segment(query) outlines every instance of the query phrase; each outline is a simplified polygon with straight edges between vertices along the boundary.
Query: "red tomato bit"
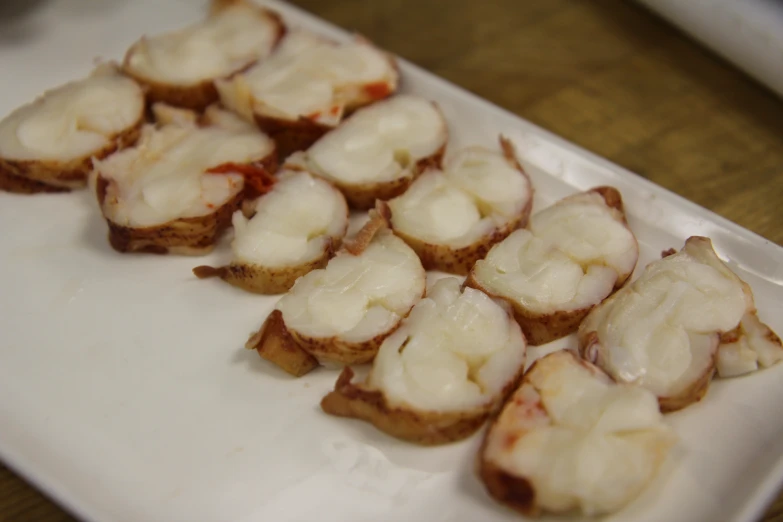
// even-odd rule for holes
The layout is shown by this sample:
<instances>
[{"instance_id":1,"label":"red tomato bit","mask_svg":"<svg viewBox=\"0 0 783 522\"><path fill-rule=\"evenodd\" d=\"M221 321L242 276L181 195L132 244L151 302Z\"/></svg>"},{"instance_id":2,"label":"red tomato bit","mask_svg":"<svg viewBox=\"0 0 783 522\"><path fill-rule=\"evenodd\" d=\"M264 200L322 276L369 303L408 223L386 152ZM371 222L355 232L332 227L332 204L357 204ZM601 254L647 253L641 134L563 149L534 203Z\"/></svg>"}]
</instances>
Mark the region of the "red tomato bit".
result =
<instances>
[{"instance_id":1,"label":"red tomato bit","mask_svg":"<svg viewBox=\"0 0 783 522\"><path fill-rule=\"evenodd\" d=\"M363 87L366 94L370 97L377 100L384 98L391 94L391 90L387 82L377 82L368 84Z\"/></svg>"}]
</instances>

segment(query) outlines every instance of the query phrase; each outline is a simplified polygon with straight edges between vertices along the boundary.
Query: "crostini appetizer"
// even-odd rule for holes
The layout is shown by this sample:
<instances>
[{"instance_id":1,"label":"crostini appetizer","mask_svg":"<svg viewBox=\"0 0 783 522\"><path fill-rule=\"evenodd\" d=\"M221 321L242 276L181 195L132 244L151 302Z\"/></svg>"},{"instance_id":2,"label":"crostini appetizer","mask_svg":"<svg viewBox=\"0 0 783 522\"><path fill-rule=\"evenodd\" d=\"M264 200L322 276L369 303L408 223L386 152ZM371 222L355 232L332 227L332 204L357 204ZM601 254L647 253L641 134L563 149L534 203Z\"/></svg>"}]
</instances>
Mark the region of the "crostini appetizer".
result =
<instances>
[{"instance_id":1,"label":"crostini appetizer","mask_svg":"<svg viewBox=\"0 0 783 522\"><path fill-rule=\"evenodd\" d=\"M387 218L372 210L370 220L352 242L346 243L345 248L329 261L325 268L313 270L296 281L290 291L282 297L262 328L248 340L245 347L257 350L259 354L293 375L300 376L315 367L317 362L345 365L366 363L372 361L384 339L395 331L403 319L425 293L426 273L414 251L387 228Z\"/></svg>"},{"instance_id":2,"label":"crostini appetizer","mask_svg":"<svg viewBox=\"0 0 783 522\"><path fill-rule=\"evenodd\" d=\"M468 273L476 261L483 258L492 246L505 238L516 228L526 226L532 206L533 190L530 180L517 161L511 142L501 137L500 142L502 153L479 147L471 147L460 150L446 160L442 169L429 169L417 178L404 193L388 202L392 226L396 234L403 239L417 252L425 268L463 275Z\"/></svg>"},{"instance_id":3,"label":"crostini appetizer","mask_svg":"<svg viewBox=\"0 0 783 522\"><path fill-rule=\"evenodd\" d=\"M88 78L69 83L46 92L33 102L18 108L0 122L0 189L15 193L64 192L86 186L88 177L93 165L93 159L100 159L135 142L139 135L144 119L144 98L142 90L136 82L120 74L113 64L100 65Z\"/></svg>"},{"instance_id":4,"label":"crostini appetizer","mask_svg":"<svg viewBox=\"0 0 783 522\"><path fill-rule=\"evenodd\" d=\"M214 81L228 78L269 55L286 30L282 21L277 13L261 7L248 0L212 0L210 14L204 21L173 32L142 38L131 46L127 52L123 64L124 72L138 81L145 89L148 101L152 103L159 102L199 111L216 102L219 98Z\"/></svg>"},{"instance_id":5,"label":"crostini appetizer","mask_svg":"<svg viewBox=\"0 0 783 522\"><path fill-rule=\"evenodd\" d=\"M579 329L580 350L584 358L596 364L618 382L631 383L647 388L656 395L664 412L681 409L701 399L706 393L718 364L726 375L734 375L775 363L783 357L779 339L757 319L751 288L738 277L718 257L709 238L690 237L681 251L649 264L639 278L592 310Z\"/></svg>"},{"instance_id":6,"label":"crostini appetizer","mask_svg":"<svg viewBox=\"0 0 783 522\"><path fill-rule=\"evenodd\" d=\"M298 278L314 269L323 268L339 247L348 226L348 207L342 194L327 182L304 171L284 171L279 173L271 191L254 201L248 202L232 216L234 238L232 244L234 259L229 265L217 268L206 266L195 267L194 272L200 278L217 276L231 284L249 291L264 294L280 294L289 290Z\"/></svg>"},{"instance_id":7,"label":"crostini appetizer","mask_svg":"<svg viewBox=\"0 0 783 522\"><path fill-rule=\"evenodd\" d=\"M383 342L367 379L360 383L352 383L353 371L347 367L342 372L333 391L322 400L320 407L329 414L366 420L391 436L426 445L440 444L460 440L473 434L502 403L518 384L525 366L526 342L520 329L509 313L485 294L472 288L461 289L461 283L457 278L449 277L437 281L396 331Z\"/></svg>"},{"instance_id":8,"label":"crostini appetizer","mask_svg":"<svg viewBox=\"0 0 783 522\"><path fill-rule=\"evenodd\" d=\"M602 187L567 197L531 217L528 230L517 230L491 249L485 259L477 261L469 276L466 284L508 302L530 345L541 345L575 332L589 311L623 285L634 270L639 253L637 240L627 225L619 191L610 187Z\"/></svg>"},{"instance_id":9,"label":"crostini appetizer","mask_svg":"<svg viewBox=\"0 0 783 522\"><path fill-rule=\"evenodd\" d=\"M307 170L328 180L342 191L351 207L362 210L375 207L375 200L387 200L402 194L420 173L430 167L440 167L448 136L445 120L435 104L422 98L406 95L399 95L360 110L338 127L325 135L306 151L294 155L286 161L287 165Z\"/></svg>"},{"instance_id":10,"label":"crostini appetizer","mask_svg":"<svg viewBox=\"0 0 783 522\"><path fill-rule=\"evenodd\" d=\"M275 151L273 141L254 127L224 111L210 107L201 119L194 112L160 106L154 107L158 123L145 125L137 144L96 163L91 179L102 212L109 226L109 242L116 251L201 255L211 251L220 232L230 224L232 215L246 197L256 197L268 189L269 172L275 171Z\"/></svg>"},{"instance_id":11,"label":"crostini appetizer","mask_svg":"<svg viewBox=\"0 0 783 522\"><path fill-rule=\"evenodd\" d=\"M386 97L397 91L398 75L395 61L391 56L361 39L346 43L338 43L302 30L295 30L288 33L270 57L244 72L216 83L223 105L259 125L261 129L275 139L282 157L308 147L327 131L337 126L344 116L355 109Z\"/></svg>"},{"instance_id":12,"label":"crostini appetizer","mask_svg":"<svg viewBox=\"0 0 783 522\"><path fill-rule=\"evenodd\" d=\"M569 351L558 351L537 360L525 374L522 384L506 403L500 415L491 423L480 451L478 465L479 475L492 498L527 516L536 516L544 512L563 514L577 511L589 516L617 512L639 495L656 475L676 440L672 431L664 422L654 395L643 388L615 383L602 371Z\"/></svg>"}]
</instances>

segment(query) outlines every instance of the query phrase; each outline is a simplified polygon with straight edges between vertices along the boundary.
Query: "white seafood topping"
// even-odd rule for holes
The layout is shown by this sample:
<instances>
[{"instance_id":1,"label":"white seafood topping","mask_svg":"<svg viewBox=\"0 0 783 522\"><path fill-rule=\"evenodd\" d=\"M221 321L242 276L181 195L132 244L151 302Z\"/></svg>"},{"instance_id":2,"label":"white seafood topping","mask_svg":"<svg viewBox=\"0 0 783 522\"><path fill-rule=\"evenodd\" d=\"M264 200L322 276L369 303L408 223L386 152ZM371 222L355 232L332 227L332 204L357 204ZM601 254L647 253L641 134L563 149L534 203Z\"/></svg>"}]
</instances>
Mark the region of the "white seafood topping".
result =
<instances>
[{"instance_id":1,"label":"white seafood topping","mask_svg":"<svg viewBox=\"0 0 783 522\"><path fill-rule=\"evenodd\" d=\"M144 103L143 92L136 82L119 74L113 66L100 66L90 77L63 85L47 92L33 102L18 108L0 122L0 157L13 160L52 160L67 161L91 156L111 144L114 137L138 124L143 117Z\"/></svg>"},{"instance_id":2,"label":"white seafood topping","mask_svg":"<svg viewBox=\"0 0 783 522\"><path fill-rule=\"evenodd\" d=\"M723 338L718 350L717 361L717 369L719 377L730 377L748 373L774 365L783 359L783 347L779 338L769 327L761 322L755 313L745 313L736 331Z\"/></svg>"},{"instance_id":3,"label":"white seafood topping","mask_svg":"<svg viewBox=\"0 0 783 522\"><path fill-rule=\"evenodd\" d=\"M274 152L274 143L264 134L233 116L225 113L212 118L213 125L200 126L194 121L177 116L163 126L146 125L136 146L117 153L95 164L95 173L110 182L104 206L108 218L118 224L135 227L159 225L177 219L208 215L235 196L244 186L243 176L239 171L213 174L207 171L226 164L244 165L264 160Z\"/></svg>"},{"instance_id":4,"label":"white seafood topping","mask_svg":"<svg viewBox=\"0 0 783 522\"><path fill-rule=\"evenodd\" d=\"M321 256L330 242L338 240L344 235L348 222L348 208L342 194L328 183L305 172L288 171L278 174L279 178L270 192L258 199L254 206L255 215L249 219L239 210L233 215L234 237L232 246L236 260L271 267L298 265L311 261Z\"/></svg>"},{"instance_id":5,"label":"white seafood topping","mask_svg":"<svg viewBox=\"0 0 783 522\"><path fill-rule=\"evenodd\" d=\"M645 387L661 398L677 398L686 405L699 397L689 397L695 384L709 379L715 368L715 359L721 334L737 327L745 314L753 309L753 300L749 287L734 274L716 255L708 238L691 237L681 251L650 264L636 281L593 310L580 327L580 337L587 358L594 361L617 380L634 383Z\"/></svg>"},{"instance_id":6,"label":"white seafood topping","mask_svg":"<svg viewBox=\"0 0 783 522\"><path fill-rule=\"evenodd\" d=\"M459 279L449 277L437 281L424 299L417 304L399 329L384 341L375 360L366 384L370 388L382 391L390 405L432 411L470 410L497 401L524 366L526 351L526 343L519 327L504 309L482 292L471 288L461 291Z\"/></svg>"},{"instance_id":7,"label":"white seafood topping","mask_svg":"<svg viewBox=\"0 0 783 522\"><path fill-rule=\"evenodd\" d=\"M597 192L585 192L566 198L531 217L529 230L518 230L492 248L485 259L477 262L472 274L479 284L493 294L507 298L533 313L542 314L558 311L578 310L595 305L608 296L619 281L624 281L634 269L638 255L638 247L635 237L625 223L621 212L607 205L603 197Z\"/></svg>"},{"instance_id":8,"label":"white seafood topping","mask_svg":"<svg viewBox=\"0 0 783 522\"><path fill-rule=\"evenodd\" d=\"M305 336L323 338L338 336L343 341L361 343L391 330L408 312L424 292L425 272L416 254L401 240L388 231L379 233L360 255L352 255L344 252L330 260L326 268L315 270L300 278L291 290L281 298L277 306L282 313L287 328Z\"/></svg>"},{"instance_id":9,"label":"white seafood topping","mask_svg":"<svg viewBox=\"0 0 783 522\"><path fill-rule=\"evenodd\" d=\"M217 84L223 104L249 119L255 114L296 121L301 117L333 126L342 118L344 110L348 107L383 97L394 91L397 85L397 71L391 59L383 52L360 40L338 44L303 30L293 30L288 33L271 56L248 70Z\"/></svg>"},{"instance_id":10,"label":"white seafood topping","mask_svg":"<svg viewBox=\"0 0 783 522\"><path fill-rule=\"evenodd\" d=\"M404 194L389 201L393 227L403 233L432 244L440 244L455 248L459 248L474 244L497 229L509 226L518 221L530 203L532 190L529 180L518 168L514 162L503 154L479 147L468 147L460 150L446 161L442 170L430 170L421 175Z\"/></svg>"},{"instance_id":11,"label":"white seafood topping","mask_svg":"<svg viewBox=\"0 0 783 522\"><path fill-rule=\"evenodd\" d=\"M445 122L437 107L425 99L407 95L399 95L360 110L338 127L325 135L305 152L292 157L288 162L302 165L315 173L338 183L351 185L392 181L411 176L416 163L420 160L431 157L444 147L447 139L447 131Z\"/></svg>"},{"instance_id":12,"label":"white seafood topping","mask_svg":"<svg viewBox=\"0 0 783 522\"><path fill-rule=\"evenodd\" d=\"M132 75L148 80L170 85L191 85L228 76L269 55L280 35L281 25L277 17L249 2L231 2L228 6L218 9L204 21L179 30L142 39L131 47L125 59L124 67Z\"/></svg>"},{"instance_id":13,"label":"white seafood topping","mask_svg":"<svg viewBox=\"0 0 783 522\"><path fill-rule=\"evenodd\" d=\"M588 515L613 512L621 508L636 497L652 480L674 442L673 432L663 421L655 396L644 388L615 384L606 374L567 351L559 351L538 360L526 374L522 385L509 400L495 423L490 427L482 456L483 478L487 481L492 474L501 473L526 482L532 490L531 505L515 506L532 514L539 511L564 512L577 509Z\"/></svg>"}]
</instances>

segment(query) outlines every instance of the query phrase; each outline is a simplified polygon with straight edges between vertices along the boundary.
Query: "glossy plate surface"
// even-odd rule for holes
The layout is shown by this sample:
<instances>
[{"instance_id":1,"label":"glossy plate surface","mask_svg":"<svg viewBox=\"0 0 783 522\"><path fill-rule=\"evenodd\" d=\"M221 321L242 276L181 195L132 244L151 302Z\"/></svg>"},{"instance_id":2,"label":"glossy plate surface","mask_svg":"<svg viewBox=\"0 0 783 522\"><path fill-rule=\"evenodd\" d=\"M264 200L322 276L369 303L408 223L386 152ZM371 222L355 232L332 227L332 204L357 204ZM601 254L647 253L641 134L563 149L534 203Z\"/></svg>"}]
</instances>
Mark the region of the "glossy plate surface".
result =
<instances>
[{"instance_id":1,"label":"glossy plate surface","mask_svg":"<svg viewBox=\"0 0 783 522\"><path fill-rule=\"evenodd\" d=\"M0 457L78 515L93 521L379 521L420 520L425 522L519 520L515 515L491 502L472 472L479 437L446 447L421 448L386 437L367 424L326 416L318 408L319 399L331 388L338 373L322 369L296 381L242 348L247 335L259 326L276 300L247 294L217 281L199 281L190 274L192 266L226 260L225 248L203 259L117 254L108 247L104 222L86 191L67 195L22 197L0 193L0 428ZM499 132L513 139L537 189L536 209L577 190L608 183L620 189L642 246L640 266L694 234L712 236L717 250L754 289L761 318L783 334L783 251L780 247L417 68L402 63L405 90L437 100L447 116L455 146L473 144L495 145ZM750 377L715 382L704 402L668 417L682 438L670 463L653 487L612 521L752 521L776 493L783 476L783 420L783 364ZM45 4L0 45L0 114L4 114L46 89L88 73L95 55L117 59L142 32L153 34L202 17L202 2L145 0L96 2L53 0ZM271 3L291 23L344 39L346 34L285 4Z\"/></svg>"}]
</instances>

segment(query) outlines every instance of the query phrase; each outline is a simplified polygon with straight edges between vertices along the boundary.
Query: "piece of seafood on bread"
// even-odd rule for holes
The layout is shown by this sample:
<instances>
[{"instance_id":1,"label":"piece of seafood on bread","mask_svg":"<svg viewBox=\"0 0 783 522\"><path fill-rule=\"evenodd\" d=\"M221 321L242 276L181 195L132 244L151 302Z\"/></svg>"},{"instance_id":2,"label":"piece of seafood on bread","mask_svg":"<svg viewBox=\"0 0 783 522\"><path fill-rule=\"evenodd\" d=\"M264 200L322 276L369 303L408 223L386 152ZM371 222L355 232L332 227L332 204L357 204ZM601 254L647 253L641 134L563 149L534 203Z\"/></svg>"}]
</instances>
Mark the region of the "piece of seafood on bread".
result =
<instances>
[{"instance_id":1,"label":"piece of seafood on bread","mask_svg":"<svg viewBox=\"0 0 783 522\"><path fill-rule=\"evenodd\" d=\"M210 14L204 21L167 33L143 38L133 44L127 52L123 64L123 71L144 86L149 103L159 102L200 111L219 100L214 81L227 78L268 56L285 31L281 18L274 12L256 5L250 0L212 0Z\"/></svg>"},{"instance_id":2,"label":"piece of seafood on bread","mask_svg":"<svg viewBox=\"0 0 783 522\"><path fill-rule=\"evenodd\" d=\"M529 178L522 169L515 156L512 143L500 137L501 153L480 147L467 147L452 154L445 160L442 170L430 169L421 174L403 194L387 202L391 213L391 223L395 233L405 240L419 255L425 268L466 275L477 260L483 258L494 244L502 240L517 228L526 226L533 202L533 189Z\"/></svg>"},{"instance_id":3,"label":"piece of seafood on bread","mask_svg":"<svg viewBox=\"0 0 783 522\"><path fill-rule=\"evenodd\" d=\"M683 408L704 397L717 366L727 375L735 375L773 364L783 358L780 341L757 317L751 289L721 261L713 249L710 239L703 237L690 237L681 251L649 264L639 278L592 310L579 329L580 350L585 359L595 363L618 382L632 383L647 388L657 396L663 411L671 411Z\"/></svg>"},{"instance_id":4,"label":"piece of seafood on bread","mask_svg":"<svg viewBox=\"0 0 783 522\"><path fill-rule=\"evenodd\" d=\"M398 74L394 58L359 37L351 42L338 43L303 30L293 30L288 33L270 57L245 71L228 79L218 82L217 86L223 105L257 123L259 127L275 139L282 157L308 147L327 131L337 126L348 112L388 96L397 90Z\"/></svg>"},{"instance_id":5,"label":"piece of seafood on bread","mask_svg":"<svg viewBox=\"0 0 783 522\"><path fill-rule=\"evenodd\" d=\"M424 293L426 275L419 259L411 248L388 229L384 217L372 210L370 220L353 241L328 262L325 268L313 270L299 279L287 294L283 296L260 330L247 341L246 348L257 350L260 355L293 375L299 376L311 370L320 362L344 365L366 363L374 358L383 340L396 330L402 320Z\"/></svg>"},{"instance_id":6,"label":"piece of seafood on bread","mask_svg":"<svg viewBox=\"0 0 783 522\"><path fill-rule=\"evenodd\" d=\"M135 142L144 119L144 98L142 90L136 82L120 74L114 65L106 64L100 66L87 78L69 83L46 92L36 100L15 110L0 122L0 189L16 193L63 192L86 186L94 159L100 159Z\"/></svg>"},{"instance_id":7,"label":"piece of seafood on bread","mask_svg":"<svg viewBox=\"0 0 783 522\"><path fill-rule=\"evenodd\" d=\"M325 135L304 152L298 153L287 159L285 164L305 169L330 181L342 191L351 207L359 209L368 209L375 206L375 201L390 199L404 192L417 176L428 167L440 167L448 136L445 120L436 105L425 99L409 95L399 95L359 110L341 125Z\"/></svg>"},{"instance_id":8,"label":"piece of seafood on bread","mask_svg":"<svg viewBox=\"0 0 783 522\"><path fill-rule=\"evenodd\" d=\"M327 182L304 171L284 171L279 173L271 190L254 201L249 201L233 214L234 238L232 244L234 258L229 265L217 268L206 266L195 267L194 272L199 278L217 276L231 284L249 291L264 294L277 294L287 292L298 278L317 268L323 268L339 247L348 225L348 207L342 194Z\"/></svg>"},{"instance_id":9,"label":"piece of seafood on bread","mask_svg":"<svg viewBox=\"0 0 783 522\"><path fill-rule=\"evenodd\" d=\"M627 225L619 192L612 187L601 187L564 198L553 205L533 215L530 219L529 230L517 230L492 248L485 259L477 261L466 283L508 302L531 345L541 345L574 332L590 310L624 284L635 268L639 253L637 241Z\"/></svg>"},{"instance_id":10,"label":"piece of seafood on bread","mask_svg":"<svg viewBox=\"0 0 783 522\"><path fill-rule=\"evenodd\" d=\"M230 224L232 214L246 197L253 197L265 191L269 171L275 170L275 151L273 141L257 129L231 114L211 106L202 118L190 111L155 105L158 124L145 124L137 144L96 163L91 179L102 213L109 226L109 240L112 247L121 252L143 252L200 255L211 251L220 232Z\"/></svg>"},{"instance_id":11,"label":"piece of seafood on bread","mask_svg":"<svg viewBox=\"0 0 783 522\"><path fill-rule=\"evenodd\" d=\"M362 382L352 384L353 371L346 366L332 391L320 403L324 411L334 415L365 420L392 436L422 444L439 444L463 439L476 431L518 385L525 365L526 343L520 328L507 311L482 292L471 288L462 289L458 278L448 277L437 281L396 331L383 342L367 378Z\"/></svg>"},{"instance_id":12,"label":"piece of seafood on bread","mask_svg":"<svg viewBox=\"0 0 783 522\"><path fill-rule=\"evenodd\" d=\"M602 371L569 351L558 351L537 360L525 374L521 385L509 399L498 417L491 423L479 454L478 465L479 476L492 497L524 515L535 516L547 512L562 514L580 511L588 517L618 511L639 495L657 474L675 440L673 432L664 422L654 395L643 388L615 383Z\"/></svg>"}]
</instances>

